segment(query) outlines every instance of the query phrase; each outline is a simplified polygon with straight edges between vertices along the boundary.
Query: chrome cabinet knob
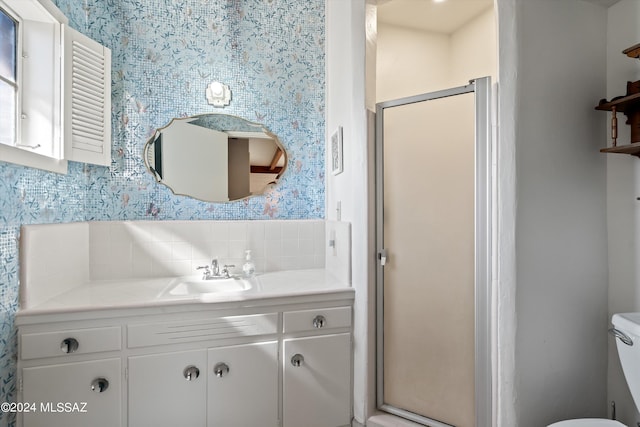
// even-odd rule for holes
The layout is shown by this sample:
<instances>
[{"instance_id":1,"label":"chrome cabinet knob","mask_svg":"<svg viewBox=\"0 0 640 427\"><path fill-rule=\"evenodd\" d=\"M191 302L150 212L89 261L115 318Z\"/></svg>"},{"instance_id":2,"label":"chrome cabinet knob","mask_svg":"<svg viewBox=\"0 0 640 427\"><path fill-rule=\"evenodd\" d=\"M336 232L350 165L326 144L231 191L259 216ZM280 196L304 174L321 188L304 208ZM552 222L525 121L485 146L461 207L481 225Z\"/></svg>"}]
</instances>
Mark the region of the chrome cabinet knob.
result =
<instances>
[{"instance_id":1,"label":"chrome cabinet knob","mask_svg":"<svg viewBox=\"0 0 640 427\"><path fill-rule=\"evenodd\" d=\"M313 320L313 324L314 328L323 328L326 324L326 319L325 317L321 315L317 315Z\"/></svg>"},{"instance_id":2,"label":"chrome cabinet knob","mask_svg":"<svg viewBox=\"0 0 640 427\"><path fill-rule=\"evenodd\" d=\"M304 357L300 354L295 354L291 359L291 364L295 367L299 367L303 365L304 361Z\"/></svg>"},{"instance_id":3,"label":"chrome cabinet knob","mask_svg":"<svg viewBox=\"0 0 640 427\"><path fill-rule=\"evenodd\" d=\"M199 369L195 366L191 365L189 366L188 366L184 369L183 374L184 378L188 381L192 381L198 378L199 376Z\"/></svg>"},{"instance_id":4,"label":"chrome cabinet knob","mask_svg":"<svg viewBox=\"0 0 640 427\"><path fill-rule=\"evenodd\" d=\"M109 386L109 382L107 379L103 378L97 378L92 381L91 386L91 390L97 393L101 393L107 390Z\"/></svg>"},{"instance_id":5,"label":"chrome cabinet knob","mask_svg":"<svg viewBox=\"0 0 640 427\"><path fill-rule=\"evenodd\" d=\"M73 353L77 351L79 347L79 343L76 339L72 338L67 338L63 340L62 341L60 347L62 352L66 354L68 354Z\"/></svg>"},{"instance_id":6,"label":"chrome cabinet knob","mask_svg":"<svg viewBox=\"0 0 640 427\"><path fill-rule=\"evenodd\" d=\"M220 362L215 365L213 369L214 374L218 377L221 378L229 373L230 370L228 365L226 363Z\"/></svg>"}]
</instances>

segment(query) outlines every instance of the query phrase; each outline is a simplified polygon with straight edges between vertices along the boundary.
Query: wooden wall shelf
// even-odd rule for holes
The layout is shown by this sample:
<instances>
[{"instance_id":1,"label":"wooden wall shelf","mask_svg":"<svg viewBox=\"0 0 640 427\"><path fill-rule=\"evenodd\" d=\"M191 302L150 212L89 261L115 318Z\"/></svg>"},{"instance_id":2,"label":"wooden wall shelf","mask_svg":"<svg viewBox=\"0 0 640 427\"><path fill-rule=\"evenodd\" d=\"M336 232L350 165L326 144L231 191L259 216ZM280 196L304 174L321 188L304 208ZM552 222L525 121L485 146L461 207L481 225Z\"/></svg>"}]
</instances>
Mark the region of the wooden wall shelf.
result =
<instances>
[{"instance_id":1,"label":"wooden wall shelf","mask_svg":"<svg viewBox=\"0 0 640 427\"><path fill-rule=\"evenodd\" d=\"M624 50L623 53L624 54L631 58L640 58L640 44L637 44L633 46Z\"/></svg>"},{"instance_id":2,"label":"wooden wall shelf","mask_svg":"<svg viewBox=\"0 0 640 427\"><path fill-rule=\"evenodd\" d=\"M640 92L635 94L615 98L610 101L601 100L599 104L595 109L602 111L611 111L613 106L615 106L618 112L624 113L628 111L640 109Z\"/></svg>"},{"instance_id":3,"label":"wooden wall shelf","mask_svg":"<svg viewBox=\"0 0 640 427\"><path fill-rule=\"evenodd\" d=\"M600 152L605 153L616 153L634 155L632 156L640 157L640 142L635 143L606 148L600 149Z\"/></svg>"},{"instance_id":4,"label":"wooden wall shelf","mask_svg":"<svg viewBox=\"0 0 640 427\"><path fill-rule=\"evenodd\" d=\"M609 101L605 99L601 99L595 109L601 111L612 111L611 126L611 132L612 146L599 151L603 153L617 153L633 155L640 158L640 80L633 82L627 81L626 95L616 97ZM626 114L627 119L625 124L630 125L630 143L623 145L617 145L618 131L618 120L616 116L618 112ZM640 43L623 50L623 54L631 58L640 58Z\"/></svg>"}]
</instances>

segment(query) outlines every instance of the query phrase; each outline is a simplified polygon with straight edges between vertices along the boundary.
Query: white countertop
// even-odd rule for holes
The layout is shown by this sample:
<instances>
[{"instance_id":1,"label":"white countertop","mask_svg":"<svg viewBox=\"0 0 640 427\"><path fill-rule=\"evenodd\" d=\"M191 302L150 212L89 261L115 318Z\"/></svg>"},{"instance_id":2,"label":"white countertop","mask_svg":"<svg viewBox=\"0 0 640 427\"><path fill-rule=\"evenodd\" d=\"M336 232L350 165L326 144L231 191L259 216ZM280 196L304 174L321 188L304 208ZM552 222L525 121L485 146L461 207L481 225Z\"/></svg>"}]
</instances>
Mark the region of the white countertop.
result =
<instances>
[{"instance_id":1,"label":"white countertop","mask_svg":"<svg viewBox=\"0 0 640 427\"><path fill-rule=\"evenodd\" d=\"M182 280L200 280L194 277L184 278L169 277L159 278L100 281L90 282L59 295L45 302L25 310L19 310L16 315L16 324L30 323L27 318L35 316L66 313L91 312L141 308L161 307L165 309L174 306L214 304L228 306L249 306L268 305L292 298L299 302L313 301L317 297L324 299L331 294L333 298L354 299L354 289L347 283L342 282L324 269L310 269L308 270L294 270L264 273L248 280L251 284L250 289L240 291L204 293L189 295L171 295L166 291Z\"/></svg>"}]
</instances>

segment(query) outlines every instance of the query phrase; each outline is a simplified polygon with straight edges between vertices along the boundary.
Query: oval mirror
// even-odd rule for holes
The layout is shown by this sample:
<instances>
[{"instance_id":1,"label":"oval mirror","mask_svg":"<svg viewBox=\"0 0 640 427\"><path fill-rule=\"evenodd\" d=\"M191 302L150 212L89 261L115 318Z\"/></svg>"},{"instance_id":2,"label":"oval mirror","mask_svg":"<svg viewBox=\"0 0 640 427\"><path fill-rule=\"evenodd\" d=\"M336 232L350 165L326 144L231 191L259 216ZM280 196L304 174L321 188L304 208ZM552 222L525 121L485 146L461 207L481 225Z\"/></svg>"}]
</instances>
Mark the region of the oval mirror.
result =
<instances>
[{"instance_id":1,"label":"oval mirror","mask_svg":"<svg viewBox=\"0 0 640 427\"><path fill-rule=\"evenodd\" d=\"M190 196L203 201L214 202L223 202L237 200L264 193L270 184L275 184L284 171L287 163L286 152L277 137L260 124L251 122L239 117L222 114L205 114L184 118L175 118L167 125L157 130L145 145L143 154L146 167L159 183L166 185L174 194Z\"/></svg>"}]
</instances>

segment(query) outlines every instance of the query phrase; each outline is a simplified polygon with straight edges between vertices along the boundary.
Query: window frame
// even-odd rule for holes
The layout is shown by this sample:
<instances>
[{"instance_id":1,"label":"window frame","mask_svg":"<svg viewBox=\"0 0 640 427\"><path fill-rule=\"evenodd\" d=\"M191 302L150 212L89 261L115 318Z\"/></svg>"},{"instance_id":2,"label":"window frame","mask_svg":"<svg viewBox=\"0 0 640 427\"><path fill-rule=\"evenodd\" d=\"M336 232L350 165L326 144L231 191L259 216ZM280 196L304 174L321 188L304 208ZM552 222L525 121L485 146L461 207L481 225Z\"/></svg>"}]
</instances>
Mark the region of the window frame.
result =
<instances>
[{"instance_id":1,"label":"window frame","mask_svg":"<svg viewBox=\"0 0 640 427\"><path fill-rule=\"evenodd\" d=\"M12 10L4 5L4 2L0 1L0 12L4 14L10 19L15 22L16 31L15 52L15 83L9 80L0 75L0 80L14 87L15 111L13 119L15 132L12 145L4 144L0 143L0 145L6 145L15 147L20 140L21 134L21 127L19 124L19 116L18 112L21 111L21 100L20 91L22 83L22 55L18 54L22 51L22 19Z\"/></svg>"},{"instance_id":2,"label":"window frame","mask_svg":"<svg viewBox=\"0 0 640 427\"><path fill-rule=\"evenodd\" d=\"M24 8L24 3L19 6L18 2L25 2L25 0L0 0L0 8L15 21L19 23L17 34L18 44L16 54L17 77L18 89L16 107L16 139L13 146L0 143L0 161L41 169L52 172L66 174L68 169L68 162L63 156L64 151L63 140L61 133L62 89L63 78L62 73L62 59L60 53L62 48L61 27L68 24L68 19L48 0L29 0L30 10L26 13L34 13L47 18L43 21L50 21L54 27L58 27L54 33L51 44L51 48L55 57L51 72L54 74L54 82L57 86L53 98L54 103L51 118L53 131L50 140L46 140L51 155L33 152L28 144L22 145L24 134L23 124L24 110L23 94L26 90L25 71L23 61L25 21L25 14L16 11L16 5Z\"/></svg>"}]
</instances>

